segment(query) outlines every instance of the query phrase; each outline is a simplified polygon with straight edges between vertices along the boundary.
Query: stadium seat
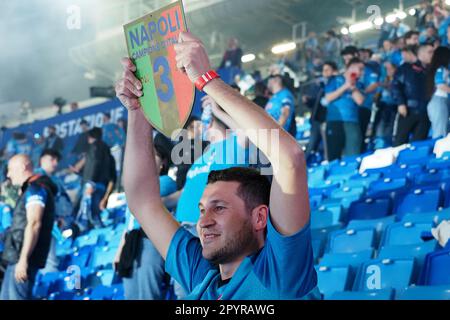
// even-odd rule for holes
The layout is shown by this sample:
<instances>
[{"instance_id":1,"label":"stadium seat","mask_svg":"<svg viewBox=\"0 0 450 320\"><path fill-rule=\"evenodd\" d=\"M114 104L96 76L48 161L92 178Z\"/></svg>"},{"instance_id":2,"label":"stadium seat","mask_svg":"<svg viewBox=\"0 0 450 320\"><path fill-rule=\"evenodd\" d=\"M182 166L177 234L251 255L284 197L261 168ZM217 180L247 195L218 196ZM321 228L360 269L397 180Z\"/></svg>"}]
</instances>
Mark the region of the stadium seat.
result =
<instances>
[{"instance_id":1,"label":"stadium seat","mask_svg":"<svg viewBox=\"0 0 450 320\"><path fill-rule=\"evenodd\" d=\"M370 185L371 183L380 179L381 175L380 173L376 173L372 174L365 173L359 174L359 173L352 176L345 182L343 186L352 188L357 187L364 187L366 190Z\"/></svg>"},{"instance_id":2,"label":"stadium seat","mask_svg":"<svg viewBox=\"0 0 450 320\"><path fill-rule=\"evenodd\" d=\"M398 245L382 247L378 252L377 259L401 259L414 258L416 262L413 278L414 280L417 279L423 266L425 258L428 253L432 252L436 249L437 245L437 240L432 240L420 244L404 245Z\"/></svg>"},{"instance_id":3,"label":"stadium seat","mask_svg":"<svg viewBox=\"0 0 450 320\"><path fill-rule=\"evenodd\" d=\"M48 297L49 293L54 290L54 285L58 280L63 278L66 274L65 272L51 272L43 274L40 271L36 276L35 283L33 289L33 296L39 299Z\"/></svg>"},{"instance_id":4,"label":"stadium seat","mask_svg":"<svg viewBox=\"0 0 450 320\"><path fill-rule=\"evenodd\" d=\"M330 253L325 254L320 261L319 266L340 267L345 266L349 266L356 269L363 263L371 259L373 255L373 250L365 250L360 252L350 253L342 253L328 254Z\"/></svg>"},{"instance_id":5,"label":"stadium seat","mask_svg":"<svg viewBox=\"0 0 450 320\"><path fill-rule=\"evenodd\" d=\"M426 256L419 282L420 285L427 285L431 286L444 285L450 285L450 247L448 244L446 248L430 253Z\"/></svg>"},{"instance_id":6,"label":"stadium seat","mask_svg":"<svg viewBox=\"0 0 450 320\"><path fill-rule=\"evenodd\" d=\"M394 296L394 289L381 289L374 291L350 291L336 292L330 296L329 300L392 300Z\"/></svg>"},{"instance_id":7,"label":"stadium seat","mask_svg":"<svg viewBox=\"0 0 450 320\"><path fill-rule=\"evenodd\" d=\"M344 291L352 285L349 282L349 267L333 267L317 266L316 270L318 278L318 287L320 292L324 297L325 299L332 294L337 291Z\"/></svg>"},{"instance_id":8,"label":"stadium seat","mask_svg":"<svg viewBox=\"0 0 450 320\"><path fill-rule=\"evenodd\" d=\"M442 199L442 195L441 190L436 188L432 189L422 189L418 188L411 192L397 194L394 200L394 211L397 217L401 220L403 216L408 213L412 213L427 212L437 211L441 203Z\"/></svg>"},{"instance_id":9,"label":"stadium seat","mask_svg":"<svg viewBox=\"0 0 450 320\"><path fill-rule=\"evenodd\" d=\"M74 242L73 246L76 248L81 248L87 246L95 246L97 245L99 240L99 236L96 234L92 236L88 234L87 235L83 235L78 237Z\"/></svg>"},{"instance_id":10,"label":"stadium seat","mask_svg":"<svg viewBox=\"0 0 450 320\"><path fill-rule=\"evenodd\" d=\"M311 228L313 229L317 229L330 227L336 225L340 225L339 221L340 217L335 215L332 211L326 210L320 210L320 209L311 212Z\"/></svg>"},{"instance_id":11,"label":"stadium seat","mask_svg":"<svg viewBox=\"0 0 450 320\"><path fill-rule=\"evenodd\" d=\"M77 250L72 254L65 257L60 266L64 269L71 265L76 265L80 267L80 268L84 268L87 267L91 254L94 248L94 246L85 246Z\"/></svg>"},{"instance_id":12,"label":"stadium seat","mask_svg":"<svg viewBox=\"0 0 450 320\"><path fill-rule=\"evenodd\" d=\"M320 187L310 187L309 190L309 194L315 196L313 195L318 195L329 196L332 191L339 188L340 187L340 183L333 183L329 180L324 181L326 182L321 182Z\"/></svg>"},{"instance_id":13,"label":"stadium seat","mask_svg":"<svg viewBox=\"0 0 450 320\"><path fill-rule=\"evenodd\" d=\"M450 300L450 286L412 286L403 290L397 296L397 300Z\"/></svg>"},{"instance_id":14,"label":"stadium seat","mask_svg":"<svg viewBox=\"0 0 450 320\"><path fill-rule=\"evenodd\" d=\"M372 249L374 245L375 235L375 230L372 228L364 228L352 229L346 228L348 229L335 231L330 234L328 239L327 248L327 253L352 253L360 251L368 250Z\"/></svg>"},{"instance_id":15,"label":"stadium seat","mask_svg":"<svg viewBox=\"0 0 450 320\"><path fill-rule=\"evenodd\" d=\"M347 226L348 229L369 228L374 228L376 233L376 237L375 246L377 246L386 227L386 226L395 222L395 216L391 215L383 218L370 220L351 220Z\"/></svg>"},{"instance_id":16,"label":"stadium seat","mask_svg":"<svg viewBox=\"0 0 450 320\"><path fill-rule=\"evenodd\" d=\"M309 168L307 172L308 176L308 185L315 185L323 182L325 178L326 170L326 168L322 166L318 166L320 167L310 168Z\"/></svg>"},{"instance_id":17,"label":"stadium seat","mask_svg":"<svg viewBox=\"0 0 450 320\"><path fill-rule=\"evenodd\" d=\"M73 300L76 293L72 292L54 292L49 295L48 300Z\"/></svg>"},{"instance_id":18,"label":"stadium seat","mask_svg":"<svg viewBox=\"0 0 450 320\"><path fill-rule=\"evenodd\" d=\"M358 172L359 163L355 162L350 162L342 161L340 162L331 164L328 169L327 179L334 181L342 180L346 180L352 175Z\"/></svg>"},{"instance_id":19,"label":"stadium seat","mask_svg":"<svg viewBox=\"0 0 450 320\"><path fill-rule=\"evenodd\" d=\"M377 181L375 181L371 183L367 192L367 196L370 197L375 197L378 195L384 195L389 194L396 191L403 190L407 187L407 182L406 178L394 179L389 178L385 178L385 179Z\"/></svg>"},{"instance_id":20,"label":"stadium seat","mask_svg":"<svg viewBox=\"0 0 450 320\"><path fill-rule=\"evenodd\" d=\"M409 222L399 222L388 225L382 237L381 242L381 247L391 246L398 245L403 245L418 244L423 243L421 237L422 231L430 231L433 225L429 223L420 222L416 223L408 221Z\"/></svg>"},{"instance_id":21,"label":"stadium seat","mask_svg":"<svg viewBox=\"0 0 450 320\"><path fill-rule=\"evenodd\" d=\"M426 167L428 170L435 169L439 170L440 169L449 169L450 167L450 155L449 157L448 155L441 158L438 158L429 160L426 166Z\"/></svg>"},{"instance_id":22,"label":"stadium seat","mask_svg":"<svg viewBox=\"0 0 450 320\"><path fill-rule=\"evenodd\" d=\"M316 263L321 256L322 256L323 252L324 241L321 239L312 239L312 246L313 252L314 260Z\"/></svg>"},{"instance_id":23,"label":"stadium seat","mask_svg":"<svg viewBox=\"0 0 450 320\"><path fill-rule=\"evenodd\" d=\"M448 180L450 177L450 169L442 170L434 169L430 169L425 172L419 174L414 177L414 183L416 187L420 187L429 185L436 186L440 185L442 181Z\"/></svg>"},{"instance_id":24,"label":"stadium seat","mask_svg":"<svg viewBox=\"0 0 450 320\"><path fill-rule=\"evenodd\" d=\"M101 246L103 247L98 247L93 251L90 262L90 267L94 268L105 267L112 265L117 249L117 247L105 247Z\"/></svg>"},{"instance_id":25,"label":"stadium seat","mask_svg":"<svg viewBox=\"0 0 450 320\"><path fill-rule=\"evenodd\" d=\"M410 285L412 280L414 268L414 258L408 259L375 259L364 263L360 268L353 287L353 291L366 291L384 289L391 289L400 290Z\"/></svg>"},{"instance_id":26,"label":"stadium seat","mask_svg":"<svg viewBox=\"0 0 450 320\"><path fill-rule=\"evenodd\" d=\"M431 146L427 145L423 145L425 146L412 146L399 152L399 154L397 158L397 163L400 164L407 164L407 165L411 164L426 163L429 159L432 150Z\"/></svg>"},{"instance_id":27,"label":"stadium seat","mask_svg":"<svg viewBox=\"0 0 450 320\"><path fill-rule=\"evenodd\" d=\"M366 198L358 201L353 202L350 206L348 212L348 220L366 220L382 218L387 216L391 214L392 207L390 198L375 198L377 199L370 198Z\"/></svg>"},{"instance_id":28,"label":"stadium seat","mask_svg":"<svg viewBox=\"0 0 450 320\"><path fill-rule=\"evenodd\" d=\"M116 289L111 287L100 285L95 287L91 290L88 290L86 296L83 300L112 300L113 297Z\"/></svg>"}]
</instances>

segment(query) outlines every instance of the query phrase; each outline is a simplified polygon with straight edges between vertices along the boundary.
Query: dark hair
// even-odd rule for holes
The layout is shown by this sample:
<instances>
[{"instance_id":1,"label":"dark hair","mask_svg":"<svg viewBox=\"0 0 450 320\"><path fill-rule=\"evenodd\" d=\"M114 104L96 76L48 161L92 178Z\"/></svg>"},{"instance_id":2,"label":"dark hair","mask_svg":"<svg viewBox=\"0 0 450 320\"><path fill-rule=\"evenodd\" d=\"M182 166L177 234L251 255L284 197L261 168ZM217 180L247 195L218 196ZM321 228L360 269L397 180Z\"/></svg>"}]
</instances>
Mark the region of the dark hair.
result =
<instances>
[{"instance_id":1,"label":"dark hair","mask_svg":"<svg viewBox=\"0 0 450 320\"><path fill-rule=\"evenodd\" d=\"M80 125L88 125L88 121L87 121L83 119L83 120L80 121Z\"/></svg>"},{"instance_id":2,"label":"dark hair","mask_svg":"<svg viewBox=\"0 0 450 320\"><path fill-rule=\"evenodd\" d=\"M264 82L260 81L255 84L254 87L255 96L264 96L265 92L267 88Z\"/></svg>"},{"instance_id":3,"label":"dark hair","mask_svg":"<svg viewBox=\"0 0 450 320\"><path fill-rule=\"evenodd\" d=\"M61 153L54 149L44 149L40 156L40 158L44 157L45 156L49 156L55 158L59 161L61 160Z\"/></svg>"},{"instance_id":4,"label":"dark hair","mask_svg":"<svg viewBox=\"0 0 450 320\"><path fill-rule=\"evenodd\" d=\"M110 113L106 112L102 114L104 115L102 116L105 116L110 119L111 117Z\"/></svg>"},{"instance_id":5,"label":"dark hair","mask_svg":"<svg viewBox=\"0 0 450 320\"><path fill-rule=\"evenodd\" d=\"M212 184L219 181L230 182L238 182L240 185L237 191L239 197L244 201L247 211L249 212L259 205L264 205L269 206L271 185L269 181L265 176L261 175L259 171L255 169L243 167L234 167L223 170L213 171L209 172L207 184Z\"/></svg>"},{"instance_id":6,"label":"dark hair","mask_svg":"<svg viewBox=\"0 0 450 320\"><path fill-rule=\"evenodd\" d=\"M323 66L327 65L331 67L334 71L338 71L338 67L336 63L337 62L331 61L325 61L323 64Z\"/></svg>"},{"instance_id":7,"label":"dark hair","mask_svg":"<svg viewBox=\"0 0 450 320\"><path fill-rule=\"evenodd\" d=\"M407 34L406 32L404 36L405 40L409 39L413 36L415 35L419 36L421 34L418 31L412 30L410 31L407 32Z\"/></svg>"},{"instance_id":8,"label":"dark hair","mask_svg":"<svg viewBox=\"0 0 450 320\"><path fill-rule=\"evenodd\" d=\"M241 88L236 84L232 84L231 87L232 88L239 91L240 93Z\"/></svg>"},{"instance_id":9,"label":"dark hair","mask_svg":"<svg viewBox=\"0 0 450 320\"><path fill-rule=\"evenodd\" d=\"M161 170L160 175L167 175L169 169L171 164L171 156L172 148L173 146L171 141L163 135L161 133L157 133L154 139L154 146L157 154L161 159L163 163L163 166Z\"/></svg>"},{"instance_id":10,"label":"dark hair","mask_svg":"<svg viewBox=\"0 0 450 320\"><path fill-rule=\"evenodd\" d=\"M433 95L435 88L435 77L437 70L441 67L445 67L445 68L449 65L450 61L450 49L443 46L439 46L434 52L427 74L427 94L429 98Z\"/></svg>"},{"instance_id":11,"label":"dark hair","mask_svg":"<svg viewBox=\"0 0 450 320\"><path fill-rule=\"evenodd\" d=\"M336 34L334 30L330 30L326 32L327 34L328 35L332 37L336 37Z\"/></svg>"},{"instance_id":12,"label":"dark hair","mask_svg":"<svg viewBox=\"0 0 450 320\"><path fill-rule=\"evenodd\" d=\"M419 46L416 45L408 45L404 47L401 51L404 52L406 52L413 53L416 57L419 49ZM420 46L421 48L422 46L422 45Z\"/></svg>"},{"instance_id":13,"label":"dark hair","mask_svg":"<svg viewBox=\"0 0 450 320\"><path fill-rule=\"evenodd\" d=\"M358 54L359 52L357 47L353 46L346 46L341 52L341 56L348 55L358 56Z\"/></svg>"},{"instance_id":14,"label":"dark hair","mask_svg":"<svg viewBox=\"0 0 450 320\"><path fill-rule=\"evenodd\" d=\"M352 65L357 64L364 64L364 62L360 59L356 57L355 57L353 58L349 61L349 62L346 67L348 68Z\"/></svg>"},{"instance_id":15,"label":"dark hair","mask_svg":"<svg viewBox=\"0 0 450 320\"><path fill-rule=\"evenodd\" d=\"M87 136L94 139L99 140L103 139L102 138L102 129L98 127L95 127L87 131Z\"/></svg>"}]
</instances>

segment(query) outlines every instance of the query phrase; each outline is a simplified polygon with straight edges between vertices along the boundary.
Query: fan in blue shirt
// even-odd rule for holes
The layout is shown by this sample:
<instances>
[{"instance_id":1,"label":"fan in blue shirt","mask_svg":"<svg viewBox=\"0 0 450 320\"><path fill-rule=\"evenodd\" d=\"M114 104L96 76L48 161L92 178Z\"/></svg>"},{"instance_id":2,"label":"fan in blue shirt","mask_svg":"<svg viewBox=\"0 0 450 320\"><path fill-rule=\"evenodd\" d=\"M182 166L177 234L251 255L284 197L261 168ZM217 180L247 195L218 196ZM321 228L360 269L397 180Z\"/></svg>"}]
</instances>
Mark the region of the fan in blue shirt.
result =
<instances>
[{"instance_id":1,"label":"fan in blue shirt","mask_svg":"<svg viewBox=\"0 0 450 320\"><path fill-rule=\"evenodd\" d=\"M168 271L187 290L189 299L301 299L316 291L317 277L314 266L309 223L310 215L307 187L305 156L297 141L263 110L219 79L211 80L204 88L205 93L217 102L236 124L236 130L245 131L248 138L270 161L273 167L273 177L272 182L255 169L236 167L211 172L198 205L200 216L197 226L198 240L185 230L181 226L164 207L160 198L156 164L153 160L152 127L144 117L135 93L141 85L131 72L127 72L130 80L119 79L117 95L129 111L128 142L126 148L124 181L128 203L132 212L165 260ZM178 67L184 69L192 82L211 68L205 49L198 38L187 32L182 32L176 50ZM131 60L126 58L123 62L124 70L136 70ZM258 130L275 130L279 135L257 135ZM135 87L125 90L131 83Z\"/></svg>"},{"instance_id":2,"label":"fan in blue shirt","mask_svg":"<svg viewBox=\"0 0 450 320\"><path fill-rule=\"evenodd\" d=\"M288 89L283 86L283 78L279 75L275 75L270 78L268 84L268 88L273 94L265 108L269 115L273 117L285 130L289 132L291 124L294 120L295 108L294 96L292 94Z\"/></svg>"}]
</instances>

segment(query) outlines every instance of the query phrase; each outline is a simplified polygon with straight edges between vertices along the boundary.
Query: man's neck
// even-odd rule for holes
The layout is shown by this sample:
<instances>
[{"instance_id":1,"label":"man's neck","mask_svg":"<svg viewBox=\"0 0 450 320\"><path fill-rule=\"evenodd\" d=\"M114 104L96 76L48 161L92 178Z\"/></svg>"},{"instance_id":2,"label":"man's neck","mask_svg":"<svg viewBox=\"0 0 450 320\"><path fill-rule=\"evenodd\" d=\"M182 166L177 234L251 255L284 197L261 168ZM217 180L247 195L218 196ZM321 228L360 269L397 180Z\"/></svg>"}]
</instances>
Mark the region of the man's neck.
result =
<instances>
[{"instance_id":1,"label":"man's neck","mask_svg":"<svg viewBox=\"0 0 450 320\"><path fill-rule=\"evenodd\" d=\"M274 95L278 93L284 89L283 87L277 87L279 88L275 88L273 91L273 93Z\"/></svg>"}]
</instances>

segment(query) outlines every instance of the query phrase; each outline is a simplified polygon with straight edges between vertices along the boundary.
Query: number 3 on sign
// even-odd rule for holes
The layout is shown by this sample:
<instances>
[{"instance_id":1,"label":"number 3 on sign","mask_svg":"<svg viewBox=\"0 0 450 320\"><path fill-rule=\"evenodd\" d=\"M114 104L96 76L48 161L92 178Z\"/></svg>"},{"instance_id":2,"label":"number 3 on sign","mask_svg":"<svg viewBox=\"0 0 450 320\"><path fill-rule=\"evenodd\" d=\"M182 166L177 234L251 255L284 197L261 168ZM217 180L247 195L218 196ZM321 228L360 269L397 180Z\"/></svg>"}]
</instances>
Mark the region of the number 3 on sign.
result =
<instances>
[{"instance_id":1,"label":"number 3 on sign","mask_svg":"<svg viewBox=\"0 0 450 320\"><path fill-rule=\"evenodd\" d=\"M167 87L166 91L159 89L157 89L157 93L159 100L166 103L170 101L171 100L174 93L174 90L172 82L169 76L170 69L169 64L167 60L164 56L159 56L159 57L155 59L154 63L153 68L154 73L158 73L161 67L163 69L161 75L160 74L161 83Z\"/></svg>"}]
</instances>

